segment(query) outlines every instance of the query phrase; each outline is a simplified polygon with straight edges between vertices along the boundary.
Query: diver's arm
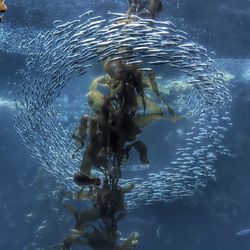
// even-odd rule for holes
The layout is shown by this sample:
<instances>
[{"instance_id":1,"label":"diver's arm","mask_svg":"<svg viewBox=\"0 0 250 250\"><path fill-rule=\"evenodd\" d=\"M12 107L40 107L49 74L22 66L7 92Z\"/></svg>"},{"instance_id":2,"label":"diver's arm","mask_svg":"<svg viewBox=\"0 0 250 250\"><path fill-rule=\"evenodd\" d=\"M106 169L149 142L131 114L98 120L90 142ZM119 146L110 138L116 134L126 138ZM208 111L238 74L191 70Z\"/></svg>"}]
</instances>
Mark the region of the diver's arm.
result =
<instances>
[{"instance_id":1,"label":"diver's arm","mask_svg":"<svg viewBox=\"0 0 250 250\"><path fill-rule=\"evenodd\" d=\"M100 85L106 85L108 84L108 80L106 75L101 75L103 76L100 76L93 80L90 85L89 90L90 91L98 90L97 89L99 84Z\"/></svg>"},{"instance_id":2,"label":"diver's arm","mask_svg":"<svg viewBox=\"0 0 250 250\"><path fill-rule=\"evenodd\" d=\"M156 94L156 96L162 100L165 105L166 103L169 114L174 118L175 121L175 118L180 119L178 118L177 118L175 113L172 107L171 107L166 99L162 97L158 88L158 85L156 81L155 73L151 72L153 73L149 73L148 76L149 77L152 91Z\"/></svg>"}]
</instances>

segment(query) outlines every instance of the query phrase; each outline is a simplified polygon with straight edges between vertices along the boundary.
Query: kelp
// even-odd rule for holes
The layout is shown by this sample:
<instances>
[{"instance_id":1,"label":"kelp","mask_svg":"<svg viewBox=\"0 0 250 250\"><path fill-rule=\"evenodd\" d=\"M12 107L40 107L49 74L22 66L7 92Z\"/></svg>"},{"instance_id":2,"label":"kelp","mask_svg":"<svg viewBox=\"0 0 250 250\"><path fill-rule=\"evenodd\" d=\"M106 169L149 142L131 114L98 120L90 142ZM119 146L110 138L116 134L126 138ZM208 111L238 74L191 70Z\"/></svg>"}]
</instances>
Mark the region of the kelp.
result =
<instances>
[{"instance_id":1,"label":"kelp","mask_svg":"<svg viewBox=\"0 0 250 250\"><path fill-rule=\"evenodd\" d=\"M0 13L6 12L7 10L7 5L5 4L5 0L0 0ZM0 14L0 24L3 20L3 18Z\"/></svg>"},{"instance_id":2,"label":"kelp","mask_svg":"<svg viewBox=\"0 0 250 250\"><path fill-rule=\"evenodd\" d=\"M75 224L74 227L69 234L68 234L60 245L56 247L56 249L65 250L69 250L72 246L77 245L84 245L92 247L92 249L97 250L109 250L113 249L122 250L133 250L138 243L139 235L138 233L133 233L121 244L113 245L119 238L119 233L117 230L114 234L110 234L107 229L101 222L102 219L104 221L110 216L105 207L107 201L111 201L113 205L112 208L116 214L115 219L116 223L121 220L125 216L125 212L126 208L124 201L124 195L129 192L134 188L134 184L128 184L117 190L112 192L108 192L105 198L97 195L94 199L94 202L101 208L97 209L95 208L81 212L80 212L71 205L69 204L63 204L64 208L72 215L75 220Z\"/></svg>"},{"instance_id":3,"label":"kelp","mask_svg":"<svg viewBox=\"0 0 250 250\"><path fill-rule=\"evenodd\" d=\"M124 55L121 60L117 54L109 57L102 61L103 67L106 74L99 76L91 82L87 96L91 114L82 116L79 127L75 129L72 135L73 140L79 145L77 152L81 149L84 150L79 172L75 173L73 179L76 184L83 188L78 194L72 194L72 198L84 201L90 200L93 205L92 209L80 212L69 204L64 204L65 209L72 215L75 220L75 225L73 231L67 236L63 242L63 249L78 244L85 244L96 250L134 250L138 242L139 238L139 234L135 232L129 235L129 237L121 243L119 241L118 222L126 216L127 212L125 201L125 194L131 192L135 185L132 183L122 187L119 182L122 174L121 168L128 162L131 150L133 149L138 153L140 162L145 165L149 165L148 150L146 145L139 137L143 129L151 123L160 120L168 120L175 121L179 119L166 100L161 96L156 79L155 74L152 70L147 73L141 71L142 61L130 64L127 63L125 58L130 58L131 49L124 47L117 51ZM160 1L150 0L147 7L156 13L161 9L159 5ZM92 176L93 172L92 167L95 167L100 176ZM148 94L155 96L159 103L149 97ZM133 23L133 18L128 18L129 22ZM165 111L161 106L165 106L168 114ZM89 192L85 191L89 185Z\"/></svg>"}]
</instances>

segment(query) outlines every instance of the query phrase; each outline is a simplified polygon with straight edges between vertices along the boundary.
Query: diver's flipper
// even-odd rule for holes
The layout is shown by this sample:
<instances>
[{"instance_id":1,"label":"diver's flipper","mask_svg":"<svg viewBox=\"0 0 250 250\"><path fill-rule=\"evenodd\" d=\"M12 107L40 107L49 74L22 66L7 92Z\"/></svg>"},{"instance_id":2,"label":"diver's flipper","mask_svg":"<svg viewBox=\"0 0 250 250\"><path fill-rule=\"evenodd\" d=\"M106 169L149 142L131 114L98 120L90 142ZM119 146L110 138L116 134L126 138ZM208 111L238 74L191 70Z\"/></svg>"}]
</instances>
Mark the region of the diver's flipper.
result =
<instances>
[{"instance_id":1,"label":"diver's flipper","mask_svg":"<svg viewBox=\"0 0 250 250\"><path fill-rule=\"evenodd\" d=\"M73 180L78 186L86 186L91 185L100 186L101 184L101 179L99 178L92 178L87 175L83 174L79 172L75 172L77 173L74 173Z\"/></svg>"},{"instance_id":2,"label":"diver's flipper","mask_svg":"<svg viewBox=\"0 0 250 250\"><path fill-rule=\"evenodd\" d=\"M125 150L126 150L127 154L129 154L129 151L134 147L137 152L139 153L141 162L142 162L142 164L146 165L150 163L148 159L147 152L147 148L143 142L139 140L135 141L137 142L131 143L131 144L127 146Z\"/></svg>"}]
</instances>

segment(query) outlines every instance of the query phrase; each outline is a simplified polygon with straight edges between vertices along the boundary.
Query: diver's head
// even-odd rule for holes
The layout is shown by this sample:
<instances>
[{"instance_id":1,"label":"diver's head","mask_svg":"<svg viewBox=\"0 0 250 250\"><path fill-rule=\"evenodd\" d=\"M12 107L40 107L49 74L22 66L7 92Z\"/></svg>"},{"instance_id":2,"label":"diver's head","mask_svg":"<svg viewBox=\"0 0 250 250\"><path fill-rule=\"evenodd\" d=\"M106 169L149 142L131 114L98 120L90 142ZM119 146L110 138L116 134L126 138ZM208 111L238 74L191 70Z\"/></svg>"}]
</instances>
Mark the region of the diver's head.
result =
<instances>
[{"instance_id":1,"label":"diver's head","mask_svg":"<svg viewBox=\"0 0 250 250\"><path fill-rule=\"evenodd\" d=\"M162 4L161 0L131 0L130 2L129 0L130 8L130 12L132 12L132 14L135 14L143 18L148 18L155 19L161 13L162 9Z\"/></svg>"},{"instance_id":2,"label":"diver's head","mask_svg":"<svg viewBox=\"0 0 250 250\"><path fill-rule=\"evenodd\" d=\"M162 4L161 0L149 0L148 3L148 7L147 7L150 12L155 16L153 17L157 17L161 12L163 7Z\"/></svg>"}]
</instances>

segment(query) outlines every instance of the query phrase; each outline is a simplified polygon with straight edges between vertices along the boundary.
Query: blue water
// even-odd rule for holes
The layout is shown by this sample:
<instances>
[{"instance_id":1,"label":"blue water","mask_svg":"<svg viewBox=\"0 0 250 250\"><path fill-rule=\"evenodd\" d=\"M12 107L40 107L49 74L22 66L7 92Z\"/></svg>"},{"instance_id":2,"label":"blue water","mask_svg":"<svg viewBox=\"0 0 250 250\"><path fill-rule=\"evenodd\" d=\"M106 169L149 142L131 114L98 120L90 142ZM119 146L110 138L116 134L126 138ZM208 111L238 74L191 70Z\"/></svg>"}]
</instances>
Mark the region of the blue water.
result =
<instances>
[{"instance_id":1,"label":"blue water","mask_svg":"<svg viewBox=\"0 0 250 250\"><path fill-rule=\"evenodd\" d=\"M181 29L185 30L193 40L216 52L219 67L226 70L234 76L232 91L233 100L230 114L233 125L225 135L223 142L231 152L231 156L219 155L214 164L216 171L216 182L209 183L207 187L188 201L171 204L158 203L149 207L141 207L130 212L128 216L121 224L120 230L125 236L134 231L138 231L141 236L139 245L137 249L142 250L156 249L161 250L246 250L250 249L250 234L246 233L236 236L238 232L250 228L250 166L248 158L250 146L250 121L249 117L250 99L250 54L249 49L250 35L247 31L250 23L249 13L250 9L250 2L245 0L225 1L219 0L215 1L182 0L178 1L172 0L164 2L164 11L160 18L161 20L170 19ZM25 44L21 45L20 40L30 39L40 31L52 28L52 22L57 19L72 20L77 16L90 9L94 10L96 15L106 15L107 11L124 12L127 8L126 1L90 1L87 5L86 1L37 1L7 2L9 10L5 15L4 23L0 24L0 162L0 213L0 249L6 250L23 249L49 249L61 241L71 228L75 221L63 210L60 198L63 187L54 180L56 179L41 168L38 161L30 157L30 152L22 145L22 141L15 132L13 119L16 112L13 100L17 93L17 83L23 81L21 73L25 68L25 59L26 55ZM161 139L161 124L158 129L154 129L154 140L147 134L153 153L152 157L161 162L164 158L164 151L157 139ZM174 136L167 147L171 156L171 147L176 148Z\"/></svg>"}]
</instances>

